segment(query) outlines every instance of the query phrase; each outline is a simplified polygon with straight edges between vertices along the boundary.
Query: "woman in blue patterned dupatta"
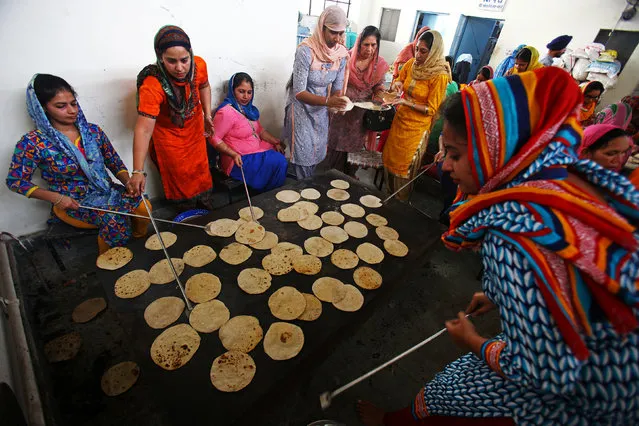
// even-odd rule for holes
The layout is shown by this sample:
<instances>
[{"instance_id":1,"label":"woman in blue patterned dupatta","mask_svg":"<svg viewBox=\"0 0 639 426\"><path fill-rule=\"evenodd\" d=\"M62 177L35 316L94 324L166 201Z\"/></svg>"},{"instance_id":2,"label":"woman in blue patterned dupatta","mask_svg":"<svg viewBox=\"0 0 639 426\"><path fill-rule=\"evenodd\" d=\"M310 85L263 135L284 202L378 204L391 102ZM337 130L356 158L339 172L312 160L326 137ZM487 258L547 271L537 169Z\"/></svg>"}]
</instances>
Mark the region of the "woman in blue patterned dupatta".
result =
<instances>
[{"instance_id":1,"label":"woman in blue patterned dupatta","mask_svg":"<svg viewBox=\"0 0 639 426\"><path fill-rule=\"evenodd\" d=\"M53 204L52 215L78 228L99 228L98 246L100 254L111 247L126 245L132 233L130 220L125 216L82 209L81 205L149 216L140 200L127 197L123 186L113 183L108 175L107 169L125 185L129 179L128 170L111 144L105 133L97 125L88 123L76 99L75 92L67 82L59 77L46 74L35 74L27 88L27 109L37 128L25 134L16 145L6 182L10 190L29 197L47 201ZM133 237L146 236L148 221L143 219L133 219ZM43 178L48 184L48 189L41 188L30 181L38 168Z\"/></svg>"},{"instance_id":2,"label":"woman in blue patterned dupatta","mask_svg":"<svg viewBox=\"0 0 639 426\"><path fill-rule=\"evenodd\" d=\"M639 231L639 193L627 179L588 160L579 160L576 153L583 134L576 115L583 96L569 74L557 68L548 67L479 84L452 96L443 108L446 157L444 167L466 195L460 196L451 215L451 226L442 239L450 249L479 248L485 270L482 282L483 292L474 295L468 310L445 324L453 340L462 348L471 352L448 365L421 389L410 408L385 415L367 402L359 405L365 424L477 424L483 417L485 424L556 425L627 425L639 423ZM495 308L499 313L503 332L492 339L482 338L465 314L479 315Z\"/></svg>"}]
</instances>

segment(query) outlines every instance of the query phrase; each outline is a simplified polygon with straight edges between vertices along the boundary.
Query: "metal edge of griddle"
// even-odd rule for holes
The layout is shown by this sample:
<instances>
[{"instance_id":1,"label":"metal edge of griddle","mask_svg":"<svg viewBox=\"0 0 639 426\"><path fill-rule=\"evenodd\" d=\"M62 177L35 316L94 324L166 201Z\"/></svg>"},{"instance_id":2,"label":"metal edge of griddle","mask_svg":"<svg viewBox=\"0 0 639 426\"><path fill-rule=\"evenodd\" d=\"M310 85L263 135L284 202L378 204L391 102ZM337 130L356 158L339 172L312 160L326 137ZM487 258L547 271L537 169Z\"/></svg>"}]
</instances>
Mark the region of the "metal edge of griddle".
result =
<instances>
[{"instance_id":1,"label":"metal edge of griddle","mask_svg":"<svg viewBox=\"0 0 639 426\"><path fill-rule=\"evenodd\" d=\"M41 352L41 348L39 348L33 335L32 320L27 312L25 301L26 299L21 284L21 278L14 251L14 243L4 243L7 255L11 277L16 294L16 298L20 301L19 306L19 310L23 329L28 350L29 359L35 381L35 389L37 402L31 401L38 404L40 413L23 413L29 424L39 424L36 422L34 423L33 416L39 417L46 425L53 426L58 425L59 415L56 415L57 405L53 401L50 394L45 391L47 382L46 377L48 369L40 356ZM26 256L30 256L30 253L25 253ZM28 394L26 398L32 398Z\"/></svg>"},{"instance_id":2,"label":"metal edge of griddle","mask_svg":"<svg viewBox=\"0 0 639 426\"><path fill-rule=\"evenodd\" d=\"M377 290L377 295L364 306L362 310L357 313L356 319L347 323L336 331L320 349L305 358L297 368L304 373L294 377L290 377L274 385L280 394L287 394L302 385L307 385L314 371L311 367L322 363L345 338L358 330L367 322L383 303L388 301L387 296L391 295L399 285L415 274L416 270L424 266L428 261L427 252L440 241L436 234L441 233L440 223L429 217L435 227L427 232L435 234L430 242L420 247L420 253L416 258L415 267L407 270L399 276L389 285L384 285ZM232 426L254 425L268 410L273 408L273 400L262 399L257 401L245 415L235 421ZM358 181L340 172L329 170L325 174L337 178L360 184ZM409 208L405 203L392 199L389 203L397 203ZM376 192L380 192L377 188L366 185L361 185ZM317 395L309 395L309 401L317 401ZM274 391L272 387L269 391Z\"/></svg>"}]
</instances>

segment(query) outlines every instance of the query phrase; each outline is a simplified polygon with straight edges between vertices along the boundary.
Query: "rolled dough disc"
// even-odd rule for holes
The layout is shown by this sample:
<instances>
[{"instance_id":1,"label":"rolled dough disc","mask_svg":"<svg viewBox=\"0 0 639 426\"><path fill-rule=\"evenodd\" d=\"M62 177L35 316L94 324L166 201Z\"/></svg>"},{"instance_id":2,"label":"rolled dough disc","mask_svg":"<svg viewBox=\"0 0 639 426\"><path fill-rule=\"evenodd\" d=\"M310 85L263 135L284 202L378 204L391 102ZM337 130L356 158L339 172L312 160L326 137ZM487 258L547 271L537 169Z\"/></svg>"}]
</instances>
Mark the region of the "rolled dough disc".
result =
<instances>
[{"instance_id":1,"label":"rolled dough disc","mask_svg":"<svg viewBox=\"0 0 639 426\"><path fill-rule=\"evenodd\" d=\"M404 257L408 254L409 250L407 246L402 242L398 240L384 240L384 247L387 252L393 256L398 257Z\"/></svg>"},{"instance_id":2,"label":"rolled dough disc","mask_svg":"<svg viewBox=\"0 0 639 426\"><path fill-rule=\"evenodd\" d=\"M313 321L319 318L322 312L322 304L320 300L315 296L311 294L306 293L302 293L306 300L306 306L304 311L298 318L298 320L307 321Z\"/></svg>"},{"instance_id":3,"label":"rolled dough disc","mask_svg":"<svg viewBox=\"0 0 639 426\"><path fill-rule=\"evenodd\" d=\"M359 310L363 306L364 302L364 298L361 292L353 285L348 284L344 286L345 294L344 298L337 302L332 303L337 309L348 312L353 312Z\"/></svg>"},{"instance_id":4,"label":"rolled dough disc","mask_svg":"<svg viewBox=\"0 0 639 426\"><path fill-rule=\"evenodd\" d=\"M327 196L332 199L338 201L344 201L349 199L350 198L350 194L346 191L341 189L334 188L327 190Z\"/></svg>"},{"instance_id":5,"label":"rolled dough disc","mask_svg":"<svg viewBox=\"0 0 639 426\"><path fill-rule=\"evenodd\" d=\"M287 360L296 356L301 350L304 344L304 335L302 329L296 325L284 322L274 322L269 328L264 338L263 344L265 353L273 360Z\"/></svg>"},{"instance_id":6,"label":"rolled dough disc","mask_svg":"<svg viewBox=\"0 0 639 426\"><path fill-rule=\"evenodd\" d=\"M160 329L165 328L179 319L185 307L184 301L180 298L172 296L168 296L157 299L148 305L144 312L144 319L151 328L156 329Z\"/></svg>"},{"instance_id":7,"label":"rolled dough disc","mask_svg":"<svg viewBox=\"0 0 639 426\"><path fill-rule=\"evenodd\" d=\"M344 222L345 218L344 217L341 213L332 211L330 211L322 213L321 218L327 225L335 226L339 226L340 225Z\"/></svg>"},{"instance_id":8,"label":"rolled dough disc","mask_svg":"<svg viewBox=\"0 0 639 426\"><path fill-rule=\"evenodd\" d=\"M321 197L321 193L317 190L313 188L307 188L301 191L301 197L306 199L309 200L316 200L320 198Z\"/></svg>"},{"instance_id":9,"label":"rolled dough disc","mask_svg":"<svg viewBox=\"0 0 639 426\"><path fill-rule=\"evenodd\" d=\"M248 247L242 244L236 243L235 242L228 245L221 250L219 255L221 260L231 265L238 265L244 262L249 259L253 251Z\"/></svg>"},{"instance_id":10,"label":"rolled dough disc","mask_svg":"<svg viewBox=\"0 0 639 426\"><path fill-rule=\"evenodd\" d=\"M379 238L383 240L398 240L399 236L398 232L394 229L387 226L380 226L375 229L376 234Z\"/></svg>"},{"instance_id":11,"label":"rolled dough disc","mask_svg":"<svg viewBox=\"0 0 639 426\"><path fill-rule=\"evenodd\" d=\"M162 250L162 246L159 239L157 234L151 236L146 240L145 244L145 248L152 250ZM171 232L161 232L160 234L165 247L167 248L173 245L177 240L177 235Z\"/></svg>"},{"instance_id":12,"label":"rolled dough disc","mask_svg":"<svg viewBox=\"0 0 639 426\"><path fill-rule=\"evenodd\" d=\"M344 225L344 229L346 233L352 237L357 238L365 238L368 234L368 228L363 224L359 222L353 221L349 221Z\"/></svg>"},{"instance_id":13,"label":"rolled dough disc","mask_svg":"<svg viewBox=\"0 0 639 426\"><path fill-rule=\"evenodd\" d=\"M329 255L333 252L334 248L333 244L326 240L320 237L309 237L304 243L304 247L308 253L313 255L317 257L325 257Z\"/></svg>"},{"instance_id":14,"label":"rolled dough disc","mask_svg":"<svg viewBox=\"0 0 639 426\"><path fill-rule=\"evenodd\" d=\"M259 250L269 250L276 246L279 240L278 236L274 233L267 230L263 239L257 243L249 245L254 249Z\"/></svg>"},{"instance_id":15,"label":"rolled dough disc","mask_svg":"<svg viewBox=\"0 0 639 426\"><path fill-rule=\"evenodd\" d=\"M313 283L312 288L313 294L320 300L326 302L332 303L334 301L335 295L339 292L335 290L341 288L345 285L340 280L330 277L323 277L318 279Z\"/></svg>"},{"instance_id":16,"label":"rolled dough disc","mask_svg":"<svg viewBox=\"0 0 639 426\"><path fill-rule=\"evenodd\" d=\"M287 253L272 253L265 256L262 260L262 266L269 274L277 276L284 275L292 271L293 269L293 261L297 255L294 257L289 256Z\"/></svg>"},{"instance_id":17,"label":"rolled dough disc","mask_svg":"<svg viewBox=\"0 0 639 426\"><path fill-rule=\"evenodd\" d=\"M382 206L382 204L381 199L375 196L371 195L366 195L361 197L360 198L360 203L364 206L370 208L378 208Z\"/></svg>"},{"instance_id":18,"label":"rolled dough disc","mask_svg":"<svg viewBox=\"0 0 639 426\"><path fill-rule=\"evenodd\" d=\"M263 240L266 233L265 228L256 222L248 221L250 222L246 222L239 227L235 234L236 241L239 243L249 245L257 243Z\"/></svg>"},{"instance_id":19,"label":"rolled dough disc","mask_svg":"<svg viewBox=\"0 0 639 426\"><path fill-rule=\"evenodd\" d=\"M245 353L237 351L228 351L214 359L210 372L210 378L212 383L215 388L223 392L236 392L242 390L251 383L256 371L256 366L254 361L251 356Z\"/></svg>"},{"instance_id":20,"label":"rolled dough disc","mask_svg":"<svg viewBox=\"0 0 639 426\"><path fill-rule=\"evenodd\" d=\"M212 262L217 256L216 252L210 246L204 245L198 245L193 247L184 253L183 257L184 263L190 266L195 267L202 267Z\"/></svg>"},{"instance_id":21,"label":"rolled dough disc","mask_svg":"<svg viewBox=\"0 0 639 426\"><path fill-rule=\"evenodd\" d=\"M300 194L298 192L291 190L281 190L283 191L279 191L276 195L276 199L277 199L282 202L287 203L293 203L297 202L300 198Z\"/></svg>"},{"instance_id":22,"label":"rolled dough disc","mask_svg":"<svg viewBox=\"0 0 639 426\"><path fill-rule=\"evenodd\" d=\"M49 362L53 363L57 362L66 361L75 358L82 345L82 338L79 332L72 332L55 338L47 342L44 346L44 350L45 356Z\"/></svg>"},{"instance_id":23,"label":"rolled dough disc","mask_svg":"<svg viewBox=\"0 0 639 426\"><path fill-rule=\"evenodd\" d=\"M126 361L115 365L108 369L103 375L101 379L101 387L103 392L108 396L117 396L127 391L136 383L140 373L140 367L134 362L130 361Z\"/></svg>"},{"instance_id":24,"label":"rolled dough disc","mask_svg":"<svg viewBox=\"0 0 639 426\"><path fill-rule=\"evenodd\" d=\"M360 206L356 204L348 203L340 206L341 211L346 215L347 215L354 218L359 218L364 217L365 213L365 210Z\"/></svg>"},{"instance_id":25,"label":"rolled dough disc","mask_svg":"<svg viewBox=\"0 0 639 426\"><path fill-rule=\"evenodd\" d=\"M303 228L307 230L316 230L321 228L323 224L323 222L321 218L320 217L313 214L314 215L309 215L306 219L299 221L298 220L298 225Z\"/></svg>"},{"instance_id":26,"label":"rolled dough disc","mask_svg":"<svg viewBox=\"0 0 639 426\"><path fill-rule=\"evenodd\" d=\"M277 318L283 320L292 320L296 319L304 312L306 305L306 300L302 294L296 288L289 286L285 286L280 288L269 297L268 304L272 314Z\"/></svg>"},{"instance_id":27,"label":"rolled dough disc","mask_svg":"<svg viewBox=\"0 0 639 426\"><path fill-rule=\"evenodd\" d=\"M149 272L149 277L152 284L167 284L175 280L175 277L167 259L163 259L158 262L152 266ZM178 277L181 275L184 269L184 261L180 258L172 258L173 267Z\"/></svg>"},{"instance_id":28,"label":"rolled dough disc","mask_svg":"<svg viewBox=\"0 0 639 426\"><path fill-rule=\"evenodd\" d=\"M301 274L308 275L314 275L318 274L321 270L322 264L321 260L315 256L311 255L301 255L294 258L293 263L293 267L295 271Z\"/></svg>"},{"instance_id":29,"label":"rolled dough disc","mask_svg":"<svg viewBox=\"0 0 639 426\"><path fill-rule=\"evenodd\" d=\"M245 292L249 294L261 294L270 288L272 280L271 276L266 270L255 268L248 268L241 271L237 278L238 286Z\"/></svg>"},{"instance_id":30,"label":"rolled dough disc","mask_svg":"<svg viewBox=\"0 0 639 426\"><path fill-rule=\"evenodd\" d=\"M96 261L96 266L101 269L110 270L116 270L123 267L131 261L133 257L133 254L131 250L125 247L114 247L99 255Z\"/></svg>"},{"instance_id":31,"label":"rolled dough disc","mask_svg":"<svg viewBox=\"0 0 639 426\"><path fill-rule=\"evenodd\" d=\"M334 244L340 244L348 240L349 236L345 230L337 226L328 226L321 228L320 233L321 237Z\"/></svg>"},{"instance_id":32,"label":"rolled dough disc","mask_svg":"<svg viewBox=\"0 0 639 426\"><path fill-rule=\"evenodd\" d=\"M222 345L228 350L233 350L247 353L254 349L262 339L263 335L263 331L257 318L252 316L240 315L232 318L220 328L219 335Z\"/></svg>"},{"instance_id":33,"label":"rolled dough disc","mask_svg":"<svg viewBox=\"0 0 639 426\"><path fill-rule=\"evenodd\" d=\"M166 330L159 335L152 344L150 352L153 360L157 365L166 370L175 370L186 364L193 356L200 346L200 336L189 324L178 324Z\"/></svg>"},{"instance_id":34,"label":"rolled dough disc","mask_svg":"<svg viewBox=\"0 0 639 426\"><path fill-rule=\"evenodd\" d=\"M373 226L377 227L380 226L385 226L389 223L388 222L384 217L374 213L373 213L366 215L366 221Z\"/></svg>"},{"instance_id":35,"label":"rolled dough disc","mask_svg":"<svg viewBox=\"0 0 639 426\"><path fill-rule=\"evenodd\" d=\"M381 263L384 258L384 252L376 246L370 243L366 242L361 244L357 247L356 252L360 259L367 263L372 264L376 264Z\"/></svg>"},{"instance_id":36,"label":"rolled dough disc","mask_svg":"<svg viewBox=\"0 0 639 426\"><path fill-rule=\"evenodd\" d=\"M339 179L335 179L337 180L333 180L329 183L335 188L345 190L350 188L350 184L346 181Z\"/></svg>"},{"instance_id":37,"label":"rolled dough disc","mask_svg":"<svg viewBox=\"0 0 639 426\"><path fill-rule=\"evenodd\" d=\"M331 258L331 262L337 267L341 269L353 269L358 265L359 261L358 255L350 250L344 249L338 249L332 253Z\"/></svg>"},{"instance_id":38,"label":"rolled dough disc","mask_svg":"<svg viewBox=\"0 0 639 426\"><path fill-rule=\"evenodd\" d=\"M226 237L230 237L236 232L240 225L240 223L236 220L225 218L208 223L205 229L207 233L212 236Z\"/></svg>"},{"instance_id":39,"label":"rolled dough disc","mask_svg":"<svg viewBox=\"0 0 639 426\"><path fill-rule=\"evenodd\" d=\"M372 290L376 289L380 287L382 283L382 277L380 273L369 267L364 266L356 269L354 272L353 276L355 284L363 289Z\"/></svg>"},{"instance_id":40,"label":"rolled dough disc","mask_svg":"<svg viewBox=\"0 0 639 426\"><path fill-rule=\"evenodd\" d=\"M210 273L201 273L192 276L187 281L185 285L185 292L188 298L195 303L203 303L216 298L219 294L221 290L221 282L218 277Z\"/></svg>"},{"instance_id":41,"label":"rolled dough disc","mask_svg":"<svg viewBox=\"0 0 639 426\"><path fill-rule=\"evenodd\" d=\"M149 273L145 270L139 269L137 270L133 270L122 276L116 281L114 288L114 292L117 297L127 299L136 297L142 294L150 287L151 283Z\"/></svg>"},{"instance_id":42,"label":"rolled dough disc","mask_svg":"<svg viewBox=\"0 0 639 426\"><path fill-rule=\"evenodd\" d=\"M85 323L91 320L96 317L99 313L106 309L107 305L106 300L101 297L97 298L91 298L84 301L75 307L72 313L72 320L76 323Z\"/></svg>"},{"instance_id":43,"label":"rolled dough disc","mask_svg":"<svg viewBox=\"0 0 639 426\"><path fill-rule=\"evenodd\" d=\"M277 214L277 219L282 222L296 222L301 219L302 215L301 210L297 208L290 207L279 210Z\"/></svg>"},{"instance_id":44,"label":"rolled dough disc","mask_svg":"<svg viewBox=\"0 0 639 426\"><path fill-rule=\"evenodd\" d=\"M210 300L210 301L196 305L191 312L189 316L189 323L195 330L201 333L210 333L216 331L230 319L230 312L224 303L218 300Z\"/></svg>"},{"instance_id":45,"label":"rolled dough disc","mask_svg":"<svg viewBox=\"0 0 639 426\"><path fill-rule=\"evenodd\" d=\"M253 217L251 215L251 207L249 206L243 208L239 210L238 214L240 218L245 220L246 221L253 221ZM260 208L255 206L252 207L253 211L254 219L257 220L261 219L264 215L264 211Z\"/></svg>"}]
</instances>

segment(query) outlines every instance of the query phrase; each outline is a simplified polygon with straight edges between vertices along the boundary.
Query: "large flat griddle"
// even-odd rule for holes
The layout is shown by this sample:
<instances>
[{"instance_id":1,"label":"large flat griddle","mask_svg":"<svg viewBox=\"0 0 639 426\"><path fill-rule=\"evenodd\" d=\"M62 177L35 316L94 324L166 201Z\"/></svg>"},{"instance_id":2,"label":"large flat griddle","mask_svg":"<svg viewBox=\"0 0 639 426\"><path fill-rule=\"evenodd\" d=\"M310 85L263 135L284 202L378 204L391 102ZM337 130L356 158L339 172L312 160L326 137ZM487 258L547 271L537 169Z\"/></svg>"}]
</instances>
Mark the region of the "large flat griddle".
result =
<instances>
[{"instance_id":1,"label":"large flat griddle","mask_svg":"<svg viewBox=\"0 0 639 426\"><path fill-rule=\"evenodd\" d=\"M255 378L249 386L240 392L224 393L215 389L210 382L209 371L214 358L225 352L217 333L201 334L201 346L189 363L176 371L166 371L153 363L149 353L152 342L163 331L151 329L143 319L144 308L155 299L165 296L181 296L176 284L154 285L144 294L134 299L123 300L114 296L113 286L117 278L134 269L148 269L163 258L163 252L145 250L143 240L133 242L130 247L134 254L133 260L122 269L115 271L97 270L97 278L102 285L110 313L115 316L124 332L124 340L118 344L128 348L131 358L141 366L140 380L131 390L115 399L103 397L110 408L120 405L123 412L128 409L129 401L149 400L156 407L154 419L147 424L158 424L157 417L162 417L162 424L181 425L213 424L217 425L258 424L266 409L276 409L279 396L294 390L301 378L311 374L314 366L319 364L341 339L349 335L374 312L377 304L387 302L396 286L404 285L408 275L427 260L429 247L439 238L439 225L402 203L392 201L378 209L365 208L367 214L374 212L387 218L390 226L397 230L410 251L407 257L397 258L385 253L384 262L371 266L382 274L384 282L380 289L372 291L362 290L366 302L361 310L353 313L343 312L324 302L322 315L314 322L292 321L303 329L305 337L304 347L297 357L286 361L273 361L265 354L261 343L250 353L257 366ZM180 278L184 284L194 273L209 272L217 275L223 284L219 298L229 309L232 315L252 315L258 318L265 334L270 324L279 320L272 316L267 305L268 297L277 289L285 285L290 285L310 294L313 281L322 276L336 277L346 283L353 283L353 270L340 270L330 263L330 257L322 258L322 271L317 276L306 276L294 272L273 278L272 287L263 295L248 295L238 288L236 278L242 269L252 267L261 268L261 259L271 251L254 250L250 259L241 265L230 266L218 258L203 268L186 267ZM358 204L361 195L372 194L383 199L383 194L338 172L330 171L323 175L295 183L252 198L254 205L263 209L266 215L258 221L268 230L277 234L280 240L302 245L310 236L319 236L319 230L309 232L295 223L280 223L276 217L277 211L290 205L276 200L275 192L284 189L316 188L323 196L314 202L321 206L318 215L326 211L338 211L341 204L350 202ZM175 226L171 231L178 235L177 243L167 249L172 257L181 257L185 251L198 244L210 245L219 254L220 250L236 239L209 236L201 230ZM331 180L339 178L350 182L349 201L340 202L329 199L326 195ZM370 234L364 239L351 239L335 247L353 250L365 240L383 249L383 241L377 237L373 228L362 218L356 220L367 225ZM218 218L238 218L237 211L245 205L238 203L215 211L193 223L205 224ZM187 311L177 322L188 323ZM85 338L85 345L92 345L90 336ZM136 425L146 424L137 417ZM354 367L353 376L362 372Z\"/></svg>"}]
</instances>

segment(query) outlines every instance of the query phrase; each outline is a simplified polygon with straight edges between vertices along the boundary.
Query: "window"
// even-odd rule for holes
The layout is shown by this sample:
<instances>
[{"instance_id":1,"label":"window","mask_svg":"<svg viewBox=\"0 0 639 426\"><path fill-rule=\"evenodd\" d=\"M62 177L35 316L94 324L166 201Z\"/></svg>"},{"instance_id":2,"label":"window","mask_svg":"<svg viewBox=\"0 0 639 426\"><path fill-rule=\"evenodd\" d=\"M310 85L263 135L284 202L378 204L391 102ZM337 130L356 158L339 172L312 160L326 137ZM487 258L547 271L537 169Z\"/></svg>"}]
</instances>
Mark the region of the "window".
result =
<instances>
[{"instance_id":1,"label":"window","mask_svg":"<svg viewBox=\"0 0 639 426\"><path fill-rule=\"evenodd\" d=\"M394 42L396 37L398 24L401 10L393 9L383 8L379 27L381 35L381 39L384 40Z\"/></svg>"},{"instance_id":2,"label":"window","mask_svg":"<svg viewBox=\"0 0 639 426\"><path fill-rule=\"evenodd\" d=\"M324 8L331 6L337 6L343 9L346 14L347 18L349 16L351 0L324 0Z\"/></svg>"}]
</instances>

